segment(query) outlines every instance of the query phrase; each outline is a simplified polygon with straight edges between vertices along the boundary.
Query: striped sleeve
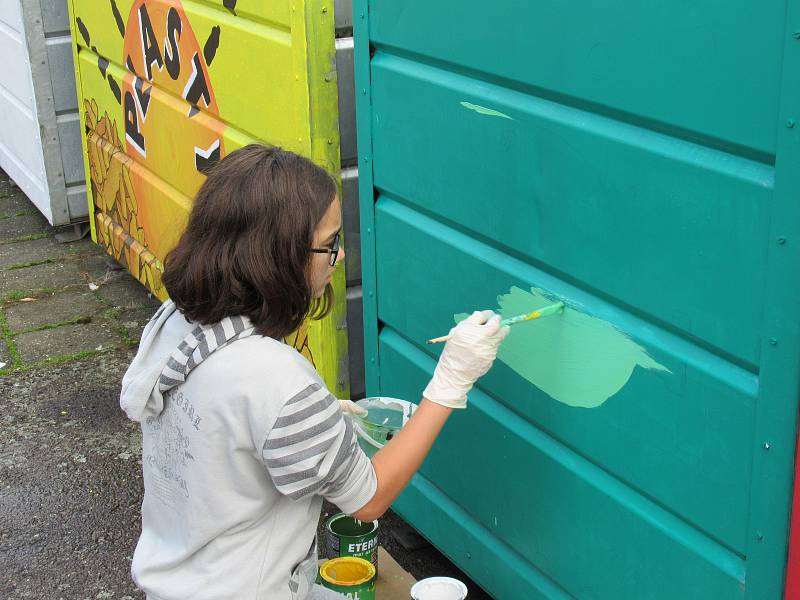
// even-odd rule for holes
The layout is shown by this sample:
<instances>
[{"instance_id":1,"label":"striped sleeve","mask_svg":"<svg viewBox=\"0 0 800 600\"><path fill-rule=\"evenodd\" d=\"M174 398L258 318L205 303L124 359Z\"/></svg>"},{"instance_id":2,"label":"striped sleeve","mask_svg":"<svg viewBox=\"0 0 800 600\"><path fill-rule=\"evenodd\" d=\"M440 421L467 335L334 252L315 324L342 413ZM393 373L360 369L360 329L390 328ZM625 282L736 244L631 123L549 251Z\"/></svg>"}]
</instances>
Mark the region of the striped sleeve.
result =
<instances>
[{"instance_id":1,"label":"striped sleeve","mask_svg":"<svg viewBox=\"0 0 800 600\"><path fill-rule=\"evenodd\" d=\"M297 500L312 495L321 495L347 513L356 512L372 498L376 489L376 476L371 463L357 443L351 420L343 415L338 400L319 384L313 383L291 398L284 406L267 438L262 451L262 456L274 484L281 493Z\"/></svg>"}]
</instances>

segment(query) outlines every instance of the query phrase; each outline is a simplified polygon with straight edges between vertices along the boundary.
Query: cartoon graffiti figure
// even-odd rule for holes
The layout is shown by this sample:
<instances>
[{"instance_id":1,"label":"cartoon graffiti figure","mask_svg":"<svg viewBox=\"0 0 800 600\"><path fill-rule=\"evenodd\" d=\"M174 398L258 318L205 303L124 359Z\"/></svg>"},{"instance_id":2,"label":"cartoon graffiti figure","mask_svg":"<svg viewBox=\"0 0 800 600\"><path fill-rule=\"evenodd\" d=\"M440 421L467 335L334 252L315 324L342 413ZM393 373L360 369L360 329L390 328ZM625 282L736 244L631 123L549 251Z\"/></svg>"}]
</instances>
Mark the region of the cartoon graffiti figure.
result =
<instances>
[{"instance_id":1,"label":"cartoon graffiti figure","mask_svg":"<svg viewBox=\"0 0 800 600\"><path fill-rule=\"evenodd\" d=\"M159 278L163 267L157 257L165 255L174 240L148 235L159 224L169 223L176 232L182 230L181 212L153 198L153 188L166 185L154 175L164 171L164 165L170 165L170 187L193 196L204 180L204 171L224 155L224 125L220 119L209 70L219 45L220 27L214 26L202 49L192 30L180 0L134 0L125 23L115 1L110 1L110 13L123 40L123 55L118 62L127 68L120 83L111 73L109 62L91 42L90 33L80 18L76 19L77 28L87 46L98 54L98 67L121 108L124 131L124 147L117 133L117 119L107 113L100 115L96 102L85 100L90 173L95 203L98 240L113 257L127 265L131 273L161 298L167 297Z\"/></svg>"}]
</instances>

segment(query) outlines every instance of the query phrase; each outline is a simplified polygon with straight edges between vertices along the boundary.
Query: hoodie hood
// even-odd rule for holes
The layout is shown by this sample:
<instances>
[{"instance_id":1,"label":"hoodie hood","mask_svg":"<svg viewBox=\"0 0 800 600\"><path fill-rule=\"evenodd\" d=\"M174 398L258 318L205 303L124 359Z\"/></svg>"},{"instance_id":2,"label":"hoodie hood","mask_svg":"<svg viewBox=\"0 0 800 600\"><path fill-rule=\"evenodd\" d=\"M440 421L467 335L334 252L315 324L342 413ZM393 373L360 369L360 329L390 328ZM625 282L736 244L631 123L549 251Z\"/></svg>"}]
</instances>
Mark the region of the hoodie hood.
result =
<instances>
[{"instance_id":1,"label":"hoodie hood","mask_svg":"<svg viewBox=\"0 0 800 600\"><path fill-rule=\"evenodd\" d=\"M172 301L168 300L158 310L144 329L137 354L123 378L120 405L131 420L140 422L146 417L159 415L163 409L163 395L171 389L182 384L193 370L214 352L234 341L254 334L255 330L247 317L241 316L228 317L213 325L200 325L187 321Z\"/></svg>"}]
</instances>

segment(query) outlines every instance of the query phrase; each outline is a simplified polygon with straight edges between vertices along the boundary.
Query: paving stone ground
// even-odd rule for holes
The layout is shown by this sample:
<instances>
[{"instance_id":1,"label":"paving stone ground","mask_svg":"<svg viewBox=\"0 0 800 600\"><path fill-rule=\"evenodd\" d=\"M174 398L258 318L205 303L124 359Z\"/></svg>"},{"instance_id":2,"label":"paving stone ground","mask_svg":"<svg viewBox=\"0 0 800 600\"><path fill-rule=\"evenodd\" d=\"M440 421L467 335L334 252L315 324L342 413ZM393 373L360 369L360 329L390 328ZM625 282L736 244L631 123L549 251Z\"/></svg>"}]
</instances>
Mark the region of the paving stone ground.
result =
<instances>
[{"instance_id":1,"label":"paving stone ground","mask_svg":"<svg viewBox=\"0 0 800 600\"><path fill-rule=\"evenodd\" d=\"M90 319L103 311L105 306L100 298L87 288L67 290L59 293L42 294L38 299L10 304L5 310L6 321L10 330L15 333L42 327L48 325L73 321Z\"/></svg>"},{"instance_id":2,"label":"paving stone ground","mask_svg":"<svg viewBox=\"0 0 800 600\"><path fill-rule=\"evenodd\" d=\"M0 170L0 364L0 447L0 600L94 600L98 599L143 600L129 577L130 561L140 527L139 509L143 493L141 474L141 437L137 425L127 420L117 404L121 379L133 355L142 330L159 303L137 282L88 239L62 245L54 239L54 230ZM391 511L381 519L380 542L397 562L417 579L438 575L454 576L468 583L470 600L489 598L442 555L418 538L415 550L407 550L397 540L407 526ZM326 502L318 530L337 509Z\"/></svg>"},{"instance_id":3,"label":"paving stone ground","mask_svg":"<svg viewBox=\"0 0 800 600\"><path fill-rule=\"evenodd\" d=\"M139 509L142 493L139 428L118 409L120 379L133 355L142 329L159 304L147 291L88 239L62 245L54 237L54 230L0 170L0 363L7 363L0 370L0 586L2 600L32 599L75 600L109 598L124 600L143 599L129 578L130 559L139 531Z\"/></svg>"}]
</instances>

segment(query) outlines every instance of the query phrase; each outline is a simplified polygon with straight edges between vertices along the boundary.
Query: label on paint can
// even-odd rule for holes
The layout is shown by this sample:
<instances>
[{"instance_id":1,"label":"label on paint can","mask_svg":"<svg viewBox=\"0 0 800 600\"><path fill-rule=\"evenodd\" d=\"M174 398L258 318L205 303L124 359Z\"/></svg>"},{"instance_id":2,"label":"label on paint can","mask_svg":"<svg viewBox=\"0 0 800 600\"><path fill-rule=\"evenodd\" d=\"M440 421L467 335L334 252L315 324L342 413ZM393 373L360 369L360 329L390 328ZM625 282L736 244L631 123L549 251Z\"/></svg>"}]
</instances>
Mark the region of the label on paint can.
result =
<instances>
[{"instance_id":1,"label":"label on paint can","mask_svg":"<svg viewBox=\"0 0 800 600\"><path fill-rule=\"evenodd\" d=\"M378 565L378 521L368 522L361 522L343 513L339 513L331 517L326 524L326 552L329 557L342 557L351 556L364 559L372 563L377 571Z\"/></svg>"}]
</instances>

